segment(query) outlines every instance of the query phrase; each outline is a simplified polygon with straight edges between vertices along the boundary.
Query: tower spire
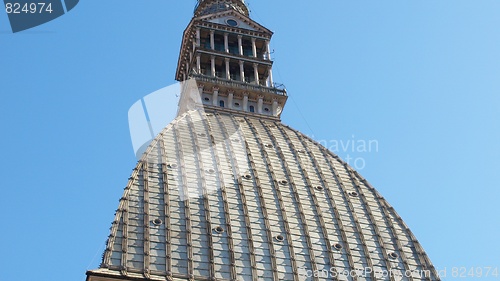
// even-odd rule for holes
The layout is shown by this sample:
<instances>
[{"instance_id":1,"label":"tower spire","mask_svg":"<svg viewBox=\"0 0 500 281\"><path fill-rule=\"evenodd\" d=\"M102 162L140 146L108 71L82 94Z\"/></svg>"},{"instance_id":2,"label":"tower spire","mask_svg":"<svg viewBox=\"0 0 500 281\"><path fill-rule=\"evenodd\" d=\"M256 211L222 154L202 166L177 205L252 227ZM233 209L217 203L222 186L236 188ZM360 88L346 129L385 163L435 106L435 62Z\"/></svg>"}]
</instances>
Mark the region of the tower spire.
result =
<instances>
[{"instance_id":1,"label":"tower spire","mask_svg":"<svg viewBox=\"0 0 500 281\"><path fill-rule=\"evenodd\" d=\"M249 15L249 11L246 5L244 0L198 0L194 13L195 17L201 16L227 10L234 10L248 17Z\"/></svg>"}]
</instances>

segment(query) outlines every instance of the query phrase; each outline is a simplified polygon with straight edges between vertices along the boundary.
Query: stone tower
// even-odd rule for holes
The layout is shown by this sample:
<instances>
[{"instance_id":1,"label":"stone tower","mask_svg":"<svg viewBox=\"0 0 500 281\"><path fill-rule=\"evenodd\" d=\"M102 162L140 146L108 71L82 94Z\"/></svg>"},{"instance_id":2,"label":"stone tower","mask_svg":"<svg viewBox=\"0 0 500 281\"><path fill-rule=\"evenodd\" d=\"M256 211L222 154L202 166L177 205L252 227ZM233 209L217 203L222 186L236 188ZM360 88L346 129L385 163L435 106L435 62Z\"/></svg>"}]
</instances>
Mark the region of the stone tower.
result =
<instances>
[{"instance_id":1,"label":"stone tower","mask_svg":"<svg viewBox=\"0 0 500 281\"><path fill-rule=\"evenodd\" d=\"M248 9L243 0L206 0L198 2L192 19L184 33L175 79L185 82L178 115L151 143L131 175L113 221L100 268L87 272L87 281L142 280L287 280L439 280L434 267L416 238L393 208L365 179L337 156L303 134L281 123L280 116L287 99L287 92L274 82L269 44L273 33L250 18Z\"/></svg>"}]
</instances>

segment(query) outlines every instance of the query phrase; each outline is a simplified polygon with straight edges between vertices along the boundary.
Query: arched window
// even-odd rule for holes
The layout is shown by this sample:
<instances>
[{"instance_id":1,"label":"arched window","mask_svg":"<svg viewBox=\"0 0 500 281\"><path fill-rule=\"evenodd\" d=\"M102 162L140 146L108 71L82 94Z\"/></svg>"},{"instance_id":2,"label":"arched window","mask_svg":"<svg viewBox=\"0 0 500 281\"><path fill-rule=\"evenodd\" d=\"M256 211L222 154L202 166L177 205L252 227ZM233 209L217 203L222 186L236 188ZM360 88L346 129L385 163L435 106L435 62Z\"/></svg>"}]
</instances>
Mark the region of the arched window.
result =
<instances>
[{"instance_id":1,"label":"arched window","mask_svg":"<svg viewBox=\"0 0 500 281\"><path fill-rule=\"evenodd\" d=\"M220 107L225 107L225 102L222 100L221 99L219 103Z\"/></svg>"},{"instance_id":2,"label":"arched window","mask_svg":"<svg viewBox=\"0 0 500 281\"><path fill-rule=\"evenodd\" d=\"M253 105L252 105L249 107L250 111L251 112L255 112L255 109Z\"/></svg>"}]
</instances>

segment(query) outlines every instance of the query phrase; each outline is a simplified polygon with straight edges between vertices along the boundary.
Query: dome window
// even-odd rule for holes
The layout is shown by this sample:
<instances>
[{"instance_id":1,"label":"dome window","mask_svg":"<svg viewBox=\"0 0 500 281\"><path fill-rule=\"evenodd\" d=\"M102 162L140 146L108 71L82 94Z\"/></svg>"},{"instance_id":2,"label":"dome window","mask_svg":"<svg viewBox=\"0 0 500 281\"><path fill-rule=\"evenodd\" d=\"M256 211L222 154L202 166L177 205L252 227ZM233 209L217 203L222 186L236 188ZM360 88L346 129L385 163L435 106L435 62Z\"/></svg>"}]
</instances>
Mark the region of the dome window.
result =
<instances>
[{"instance_id":1,"label":"dome window","mask_svg":"<svg viewBox=\"0 0 500 281\"><path fill-rule=\"evenodd\" d=\"M397 259L399 257L397 253L393 252L389 254L389 257L392 259Z\"/></svg>"},{"instance_id":2,"label":"dome window","mask_svg":"<svg viewBox=\"0 0 500 281\"><path fill-rule=\"evenodd\" d=\"M214 174L215 172L215 170L213 169L209 169L205 171L210 174Z\"/></svg>"},{"instance_id":3,"label":"dome window","mask_svg":"<svg viewBox=\"0 0 500 281\"><path fill-rule=\"evenodd\" d=\"M220 234L224 232L224 229L220 226L218 226L213 229L215 233L216 232L218 234Z\"/></svg>"},{"instance_id":4,"label":"dome window","mask_svg":"<svg viewBox=\"0 0 500 281\"><path fill-rule=\"evenodd\" d=\"M335 248L338 252L339 251L344 247L339 243L336 243L334 246L334 250Z\"/></svg>"},{"instance_id":5,"label":"dome window","mask_svg":"<svg viewBox=\"0 0 500 281\"><path fill-rule=\"evenodd\" d=\"M207 97L205 97L204 99L205 101L209 101L211 100Z\"/></svg>"},{"instance_id":6,"label":"dome window","mask_svg":"<svg viewBox=\"0 0 500 281\"><path fill-rule=\"evenodd\" d=\"M273 145L271 144L265 144L265 147L268 148L273 148Z\"/></svg>"},{"instance_id":7,"label":"dome window","mask_svg":"<svg viewBox=\"0 0 500 281\"><path fill-rule=\"evenodd\" d=\"M244 178L248 180L252 178L253 177L249 174L245 174L247 175L244 175Z\"/></svg>"},{"instance_id":8,"label":"dome window","mask_svg":"<svg viewBox=\"0 0 500 281\"><path fill-rule=\"evenodd\" d=\"M319 185L314 187L316 188L315 189L319 191L321 191L325 188L323 186Z\"/></svg>"},{"instance_id":9,"label":"dome window","mask_svg":"<svg viewBox=\"0 0 500 281\"><path fill-rule=\"evenodd\" d=\"M358 193L353 191L354 192L349 192L349 195L353 197L357 197L360 195Z\"/></svg>"},{"instance_id":10,"label":"dome window","mask_svg":"<svg viewBox=\"0 0 500 281\"><path fill-rule=\"evenodd\" d=\"M178 165L174 163L168 165L169 167L174 169L178 167Z\"/></svg>"},{"instance_id":11,"label":"dome window","mask_svg":"<svg viewBox=\"0 0 500 281\"><path fill-rule=\"evenodd\" d=\"M279 235L278 235L274 238L279 242L283 242L285 238L283 237L285 236Z\"/></svg>"},{"instance_id":12,"label":"dome window","mask_svg":"<svg viewBox=\"0 0 500 281\"><path fill-rule=\"evenodd\" d=\"M288 184L288 181L286 180L282 180L281 179L280 184L284 185Z\"/></svg>"},{"instance_id":13,"label":"dome window","mask_svg":"<svg viewBox=\"0 0 500 281\"><path fill-rule=\"evenodd\" d=\"M158 226L162 224L164 222L160 219L159 218L155 219L152 221L153 225Z\"/></svg>"}]
</instances>

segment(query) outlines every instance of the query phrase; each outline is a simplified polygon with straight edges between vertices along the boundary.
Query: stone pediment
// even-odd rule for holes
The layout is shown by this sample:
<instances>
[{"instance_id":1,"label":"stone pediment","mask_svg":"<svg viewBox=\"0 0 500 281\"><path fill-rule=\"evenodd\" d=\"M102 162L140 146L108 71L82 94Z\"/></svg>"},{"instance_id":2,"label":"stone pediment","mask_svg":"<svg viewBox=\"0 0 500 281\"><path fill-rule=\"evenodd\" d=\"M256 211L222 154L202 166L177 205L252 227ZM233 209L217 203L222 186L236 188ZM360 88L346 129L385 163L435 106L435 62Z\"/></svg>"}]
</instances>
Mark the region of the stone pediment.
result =
<instances>
[{"instance_id":1,"label":"stone pediment","mask_svg":"<svg viewBox=\"0 0 500 281\"><path fill-rule=\"evenodd\" d=\"M235 11L225 11L220 13L204 16L199 18L199 20L216 24L225 25L231 27L235 27L252 31L270 34L273 32L268 29L247 17Z\"/></svg>"}]
</instances>

